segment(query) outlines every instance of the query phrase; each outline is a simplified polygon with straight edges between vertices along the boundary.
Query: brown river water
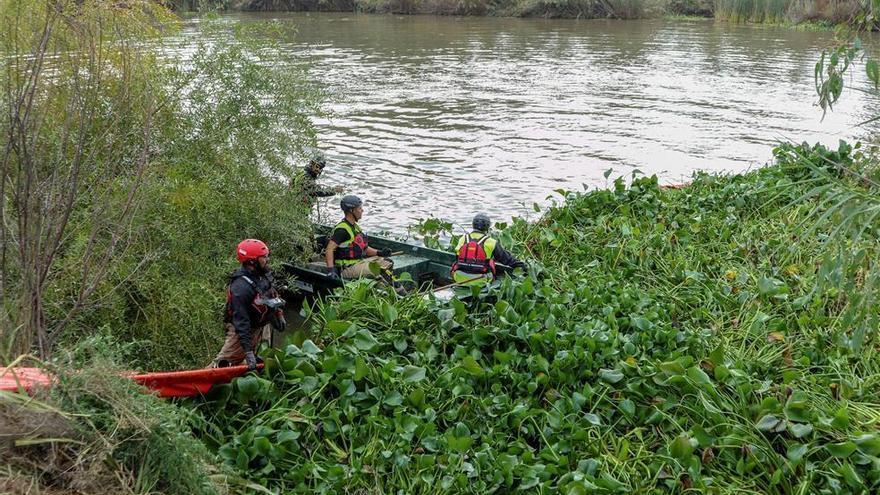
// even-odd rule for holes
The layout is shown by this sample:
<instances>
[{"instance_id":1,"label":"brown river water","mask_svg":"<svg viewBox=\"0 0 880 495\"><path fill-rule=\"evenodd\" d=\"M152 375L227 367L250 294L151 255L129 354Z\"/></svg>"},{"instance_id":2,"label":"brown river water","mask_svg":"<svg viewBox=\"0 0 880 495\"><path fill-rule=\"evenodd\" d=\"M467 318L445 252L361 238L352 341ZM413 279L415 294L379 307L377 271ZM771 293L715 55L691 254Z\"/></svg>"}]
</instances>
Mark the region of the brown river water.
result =
<instances>
[{"instance_id":1,"label":"brown river water","mask_svg":"<svg viewBox=\"0 0 880 495\"><path fill-rule=\"evenodd\" d=\"M402 235L417 219L435 215L465 226L474 212L485 211L500 221L516 215L535 219L533 203L546 205L556 189L580 190L608 185L604 172L613 168L611 179L637 171L658 175L663 183L682 183L696 170L741 172L768 162L773 145L783 140L821 142L831 145L877 130L854 126L880 112L877 97L851 90L824 120L816 102L813 73L821 49L831 43L832 33L759 26L739 26L703 21L646 20L642 21L568 20L371 15L339 13L270 13L225 15L229 23L278 20L296 29L282 44L294 59L309 61L311 78L327 91L326 118L316 119L320 145L330 161L322 183L342 186L366 200L363 223L368 231L386 230ZM338 197L324 201L323 218L336 218ZM861 67L847 84L868 87ZM195 36L194 20L182 36Z\"/></svg>"}]
</instances>

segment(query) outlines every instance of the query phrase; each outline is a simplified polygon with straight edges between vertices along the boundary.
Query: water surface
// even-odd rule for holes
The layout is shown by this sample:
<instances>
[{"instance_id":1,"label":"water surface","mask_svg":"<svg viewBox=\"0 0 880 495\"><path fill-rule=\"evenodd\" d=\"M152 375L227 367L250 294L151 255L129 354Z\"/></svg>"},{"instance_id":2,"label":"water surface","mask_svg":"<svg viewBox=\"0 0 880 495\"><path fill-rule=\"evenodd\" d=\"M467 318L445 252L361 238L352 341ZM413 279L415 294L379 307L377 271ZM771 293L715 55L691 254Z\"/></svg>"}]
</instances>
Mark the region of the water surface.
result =
<instances>
[{"instance_id":1,"label":"water surface","mask_svg":"<svg viewBox=\"0 0 880 495\"><path fill-rule=\"evenodd\" d=\"M607 185L603 172L629 176L635 168L671 184L686 180L695 170L742 171L769 161L772 146L780 140L834 143L867 132L852 126L871 117L880 107L872 96L850 90L824 121L816 102L813 73L820 50L831 42L832 34L759 26L734 26L712 22L509 19L341 14L231 14L230 22L281 21L297 28L283 44L292 56L310 61L312 77L328 91L328 118L317 120L320 144L331 162L324 179L327 184L341 184L367 201L364 223L368 230L385 229L401 233L417 219L433 215L466 224L475 211L484 211L498 219L532 215L532 203L546 204L555 189L580 189ZM867 86L860 68L849 84Z\"/></svg>"}]
</instances>

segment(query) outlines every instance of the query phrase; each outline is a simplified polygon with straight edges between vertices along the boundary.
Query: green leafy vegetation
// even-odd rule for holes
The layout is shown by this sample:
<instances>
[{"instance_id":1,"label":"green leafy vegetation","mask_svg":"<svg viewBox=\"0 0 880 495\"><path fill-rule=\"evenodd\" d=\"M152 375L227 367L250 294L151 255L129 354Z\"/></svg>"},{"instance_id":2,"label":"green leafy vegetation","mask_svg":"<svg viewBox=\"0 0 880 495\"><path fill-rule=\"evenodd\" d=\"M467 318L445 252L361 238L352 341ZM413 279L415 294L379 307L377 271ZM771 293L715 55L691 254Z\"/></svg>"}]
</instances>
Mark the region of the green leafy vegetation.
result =
<instances>
[{"instance_id":1,"label":"green leafy vegetation","mask_svg":"<svg viewBox=\"0 0 880 495\"><path fill-rule=\"evenodd\" d=\"M530 255L537 262L525 279L506 279L499 289L468 303L416 297L400 298L367 282L353 284L309 312L312 334L268 355L266 375L240 378L199 407L206 417L202 437L238 475L271 489L301 492L436 493L532 491L554 493L704 492L714 493L874 493L880 483L877 327L861 326L853 308L870 306L862 315L877 315L876 301L858 296L869 290L864 264L849 263L843 253L862 252L864 261L877 257L876 215L854 217L835 207L844 189L875 198L876 190L840 171L861 169L867 163L860 151L842 142L839 148L784 145L776 149L777 164L741 176L697 175L686 189L662 189L654 178L617 179L612 189L569 194L533 225L517 219L507 230L517 252Z\"/></svg>"}]
</instances>

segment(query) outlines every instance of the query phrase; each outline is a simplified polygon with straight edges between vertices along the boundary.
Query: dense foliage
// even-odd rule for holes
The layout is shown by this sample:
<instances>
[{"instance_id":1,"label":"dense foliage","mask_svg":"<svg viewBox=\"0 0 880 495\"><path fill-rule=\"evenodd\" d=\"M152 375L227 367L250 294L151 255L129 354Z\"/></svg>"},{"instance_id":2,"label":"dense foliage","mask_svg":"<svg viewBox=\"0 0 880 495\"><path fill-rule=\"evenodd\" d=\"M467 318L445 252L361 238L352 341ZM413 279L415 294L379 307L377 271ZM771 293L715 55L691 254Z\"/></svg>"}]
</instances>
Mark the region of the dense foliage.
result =
<instances>
[{"instance_id":1,"label":"dense foliage","mask_svg":"<svg viewBox=\"0 0 880 495\"><path fill-rule=\"evenodd\" d=\"M500 288L469 303L397 296L365 282L353 284L309 313L314 326L309 339L297 334L293 344L270 354L268 374L241 378L198 407L205 413L202 436L236 472L274 491L410 493L535 491L549 493L699 492L704 493L874 493L880 486L880 404L876 328L863 329L848 308L869 300L856 298L869 278L865 263L844 263L841 254L856 252L875 258L877 224L861 225L857 234L839 229L839 213L825 196L844 182L872 196L871 187L841 178L840 170L856 170L863 162L860 152L842 142L840 149L785 145L776 150L778 164L743 175L725 176L698 174L686 189L660 189L655 178L638 178L628 187L619 179L610 190L565 194L565 202L550 209L536 225L517 221L507 231L516 242L512 249L537 260L528 277L506 280Z\"/></svg>"},{"instance_id":2,"label":"dense foliage","mask_svg":"<svg viewBox=\"0 0 880 495\"><path fill-rule=\"evenodd\" d=\"M665 15L713 17L721 20L737 22L799 23L812 21L831 24L848 23L854 16L872 13L872 5L854 0L833 1L753 0L497 0L247 0L212 0L208 1L178 0L177 8L183 10L204 8L209 5L214 8L235 10L270 11L350 11L374 13L462 15L477 15L584 19L603 18L633 19L638 18L653 18Z\"/></svg>"},{"instance_id":3,"label":"dense foliage","mask_svg":"<svg viewBox=\"0 0 880 495\"><path fill-rule=\"evenodd\" d=\"M9 57L0 67L2 118L0 122L0 147L7 151L0 162L2 227L0 234L0 363L36 349L44 356L96 333L139 344L130 348L129 367L176 368L207 365L223 341L221 318L226 277L236 266L234 247L242 238L261 237L280 258L296 257L310 239L309 208L296 184L297 164L315 143L311 118L319 114L320 92L307 82L305 66L281 53L272 41L283 26L272 23L240 27L209 17L198 24L205 41L182 50L173 35L178 21L160 5L147 0L132 3L14 0L0 4L0 18L11 28L0 33L0 51Z\"/></svg>"}]
</instances>

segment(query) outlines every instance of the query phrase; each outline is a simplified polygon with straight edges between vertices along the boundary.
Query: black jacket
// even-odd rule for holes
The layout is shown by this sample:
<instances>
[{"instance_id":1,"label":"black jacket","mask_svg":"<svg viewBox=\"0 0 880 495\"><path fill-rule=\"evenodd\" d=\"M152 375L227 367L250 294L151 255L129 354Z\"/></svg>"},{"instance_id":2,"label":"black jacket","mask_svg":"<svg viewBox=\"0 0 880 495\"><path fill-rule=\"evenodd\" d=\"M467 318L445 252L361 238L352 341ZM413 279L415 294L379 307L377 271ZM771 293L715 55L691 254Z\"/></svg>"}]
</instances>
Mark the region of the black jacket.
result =
<instances>
[{"instance_id":1,"label":"black jacket","mask_svg":"<svg viewBox=\"0 0 880 495\"><path fill-rule=\"evenodd\" d=\"M261 327L267 324L272 310L265 306L256 304L257 295L267 298L276 296L277 292L273 285L273 280L270 273L261 275L241 267L231 275L227 295L227 301L224 322L233 324L241 346L247 352L252 349L251 334L251 329Z\"/></svg>"},{"instance_id":2,"label":"black jacket","mask_svg":"<svg viewBox=\"0 0 880 495\"><path fill-rule=\"evenodd\" d=\"M503 248L499 241L494 248L492 257L494 261L511 267L512 268L525 268L525 263L517 259L510 253Z\"/></svg>"}]
</instances>

